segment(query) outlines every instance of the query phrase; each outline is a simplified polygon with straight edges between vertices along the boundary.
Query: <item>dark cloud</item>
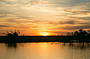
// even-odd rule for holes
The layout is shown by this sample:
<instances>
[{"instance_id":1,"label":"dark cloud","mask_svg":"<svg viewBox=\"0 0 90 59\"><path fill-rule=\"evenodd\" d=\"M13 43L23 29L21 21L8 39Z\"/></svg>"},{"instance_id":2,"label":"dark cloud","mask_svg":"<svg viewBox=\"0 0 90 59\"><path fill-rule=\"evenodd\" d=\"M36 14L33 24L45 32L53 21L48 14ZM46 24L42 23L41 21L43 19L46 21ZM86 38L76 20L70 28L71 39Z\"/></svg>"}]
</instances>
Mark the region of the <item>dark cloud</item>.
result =
<instances>
[{"instance_id":1,"label":"dark cloud","mask_svg":"<svg viewBox=\"0 0 90 59\"><path fill-rule=\"evenodd\" d=\"M72 14L79 14L88 15L89 12L90 14L90 11L89 10L83 11L75 11L67 10L63 10Z\"/></svg>"},{"instance_id":2,"label":"dark cloud","mask_svg":"<svg viewBox=\"0 0 90 59\"><path fill-rule=\"evenodd\" d=\"M90 17L79 17L80 19L89 20L90 20Z\"/></svg>"},{"instance_id":3,"label":"dark cloud","mask_svg":"<svg viewBox=\"0 0 90 59\"><path fill-rule=\"evenodd\" d=\"M20 15L18 14L13 13L8 11L0 10L0 15L1 19L3 17L14 17L20 19L20 18L23 19L29 19L29 20L33 18L33 17Z\"/></svg>"},{"instance_id":4,"label":"dark cloud","mask_svg":"<svg viewBox=\"0 0 90 59\"><path fill-rule=\"evenodd\" d=\"M0 10L0 18L8 16L8 15L12 13L2 10Z\"/></svg>"},{"instance_id":5,"label":"dark cloud","mask_svg":"<svg viewBox=\"0 0 90 59\"><path fill-rule=\"evenodd\" d=\"M70 20L66 21L60 21L59 24L66 25L64 24L68 25L66 24L73 25L78 25L76 24L85 25L90 25L90 21L86 22L88 21L85 22L85 21L73 20Z\"/></svg>"},{"instance_id":6,"label":"dark cloud","mask_svg":"<svg viewBox=\"0 0 90 59\"><path fill-rule=\"evenodd\" d=\"M63 6L63 7L73 7L73 6L78 6L78 5L86 5L86 6L90 6L88 5L90 1L90 0L57 0L57 1L56 0L51 0L50 4L52 5L58 6L58 7ZM88 3L88 4L87 4Z\"/></svg>"},{"instance_id":7,"label":"dark cloud","mask_svg":"<svg viewBox=\"0 0 90 59\"><path fill-rule=\"evenodd\" d=\"M85 25L81 26L68 26L61 28L67 30L72 30L83 29L89 29L90 27L89 25Z\"/></svg>"},{"instance_id":8,"label":"dark cloud","mask_svg":"<svg viewBox=\"0 0 90 59\"><path fill-rule=\"evenodd\" d=\"M15 18L17 19L13 18L10 18L6 19L6 22L17 23L15 24L20 24L23 23L21 24L30 23L33 21L31 20L26 20Z\"/></svg>"},{"instance_id":9,"label":"dark cloud","mask_svg":"<svg viewBox=\"0 0 90 59\"><path fill-rule=\"evenodd\" d=\"M4 0L0 0L0 2L8 4L8 2Z\"/></svg>"},{"instance_id":10,"label":"dark cloud","mask_svg":"<svg viewBox=\"0 0 90 59\"><path fill-rule=\"evenodd\" d=\"M69 32L51 32L53 33L60 34L65 34Z\"/></svg>"},{"instance_id":11,"label":"dark cloud","mask_svg":"<svg viewBox=\"0 0 90 59\"><path fill-rule=\"evenodd\" d=\"M60 21L60 24L76 24L76 21L72 20L68 20L70 21Z\"/></svg>"},{"instance_id":12,"label":"dark cloud","mask_svg":"<svg viewBox=\"0 0 90 59\"><path fill-rule=\"evenodd\" d=\"M10 26L4 25L0 25L0 27L8 27Z\"/></svg>"}]
</instances>

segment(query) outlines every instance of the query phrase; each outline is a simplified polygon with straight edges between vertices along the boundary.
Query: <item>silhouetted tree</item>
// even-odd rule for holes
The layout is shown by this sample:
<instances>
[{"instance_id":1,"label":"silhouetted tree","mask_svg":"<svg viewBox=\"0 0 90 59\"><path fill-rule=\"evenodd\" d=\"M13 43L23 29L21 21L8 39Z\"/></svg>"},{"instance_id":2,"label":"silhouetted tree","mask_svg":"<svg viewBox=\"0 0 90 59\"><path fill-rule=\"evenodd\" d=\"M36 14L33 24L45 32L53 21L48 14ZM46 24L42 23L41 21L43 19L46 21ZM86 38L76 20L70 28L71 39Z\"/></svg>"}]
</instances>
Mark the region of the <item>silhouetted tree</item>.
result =
<instances>
[{"instance_id":1,"label":"silhouetted tree","mask_svg":"<svg viewBox=\"0 0 90 59\"><path fill-rule=\"evenodd\" d=\"M78 29L80 30L74 32L74 37L75 35L74 39L75 37L78 41L83 43L83 47L84 46L84 42L85 42L89 39L85 38L88 36L88 32L82 29Z\"/></svg>"},{"instance_id":2,"label":"silhouetted tree","mask_svg":"<svg viewBox=\"0 0 90 59\"><path fill-rule=\"evenodd\" d=\"M78 30L77 32L76 30L74 33L74 36L78 36L79 34Z\"/></svg>"},{"instance_id":3,"label":"silhouetted tree","mask_svg":"<svg viewBox=\"0 0 90 59\"><path fill-rule=\"evenodd\" d=\"M14 31L16 32L7 32L7 36L8 38L6 39L9 39L5 42L9 43L13 43L17 42L18 37L20 32Z\"/></svg>"},{"instance_id":4,"label":"silhouetted tree","mask_svg":"<svg viewBox=\"0 0 90 59\"><path fill-rule=\"evenodd\" d=\"M81 29L79 29L79 36L86 36L87 34L87 32Z\"/></svg>"}]
</instances>

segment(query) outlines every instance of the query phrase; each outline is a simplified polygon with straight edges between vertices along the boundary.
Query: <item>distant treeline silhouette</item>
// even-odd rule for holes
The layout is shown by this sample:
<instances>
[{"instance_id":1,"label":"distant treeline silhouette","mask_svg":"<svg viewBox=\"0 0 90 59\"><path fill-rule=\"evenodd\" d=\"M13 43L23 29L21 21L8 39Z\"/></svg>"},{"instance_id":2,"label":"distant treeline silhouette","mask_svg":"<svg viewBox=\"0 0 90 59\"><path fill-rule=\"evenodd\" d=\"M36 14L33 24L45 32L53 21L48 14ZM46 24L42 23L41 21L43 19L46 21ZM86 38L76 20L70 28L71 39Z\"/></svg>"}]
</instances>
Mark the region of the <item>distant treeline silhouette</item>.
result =
<instances>
[{"instance_id":1,"label":"distant treeline silhouette","mask_svg":"<svg viewBox=\"0 0 90 59\"><path fill-rule=\"evenodd\" d=\"M15 30L16 31L11 32L13 31L5 33L7 35L5 36L1 36L0 39L1 42L10 43L14 43L18 42L20 32Z\"/></svg>"},{"instance_id":2,"label":"distant treeline silhouette","mask_svg":"<svg viewBox=\"0 0 90 59\"><path fill-rule=\"evenodd\" d=\"M90 30L86 31L82 29L78 29L80 30L73 32L73 34L71 35L76 36L82 36L80 37L85 36L90 36L90 31L88 31Z\"/></svg>"},{"instance_id":3,"label":"distant treeline silhouette","mask_svg":"<svg viewBox=\"0 0 90 59\"><path fill-rule=\"evenodd\" d=\"M64 43L69 42L71 44L74 42L78 42L83 44L84 47L84 43L85 43L89 44L90 40L90 31L88 31L90 30L86 31L82 29L77 30L79 31L72 32L69 36L68 34L64 40L63 38L63 41Z\"/></svg>"},{"instance_id":4,"label":"distant treeline silhouette","mask_svg":"<svg viewBox=\"0 0 90 59\"><path fill-rule=\"evenodd\" d=\"M86 43L90 42L90 31L86 31L82 29L78 29L80 30L73 32L72 36L74 41L75 40L76 40L80 42L88 42Z\"/></svg>"},{"instance_id":5,"label":"distant treeline silhouette","mask_svg":"<svg viewBox=\"0 0 90 59\"><path fill-rule=\"evenodd\" d=\"M86 31L82 29L79 29L79 30L71 33L71 35L69 34L65 36L19 36L20 32L18 31L11 32L7 32L6 36L0 36L0 42L8 43L12 43L23 42L60 42L67 43L80 42L84 44L85 43L89 43L90 41L90 31Z\"/></svg>"}]
</instances>

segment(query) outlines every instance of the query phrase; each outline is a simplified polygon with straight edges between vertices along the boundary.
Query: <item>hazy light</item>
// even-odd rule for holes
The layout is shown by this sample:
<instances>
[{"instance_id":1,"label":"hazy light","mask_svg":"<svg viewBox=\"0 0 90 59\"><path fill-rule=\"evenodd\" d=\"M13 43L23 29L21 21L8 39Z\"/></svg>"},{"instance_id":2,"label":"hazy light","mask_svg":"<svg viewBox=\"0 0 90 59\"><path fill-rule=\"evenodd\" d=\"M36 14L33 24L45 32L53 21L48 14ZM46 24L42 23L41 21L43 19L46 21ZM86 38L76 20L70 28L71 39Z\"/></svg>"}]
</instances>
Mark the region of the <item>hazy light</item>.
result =
<instances>
[{"instance_id":1,"label":"hazy light","mask_svg":"<svg viewBox=\"0 0 90 59\"><path fill-rule=\"evenodd\" d=\"M48 36L50 34L46 32L42 32L41 35L44 36Z\"/></svg>"}]
</instances>

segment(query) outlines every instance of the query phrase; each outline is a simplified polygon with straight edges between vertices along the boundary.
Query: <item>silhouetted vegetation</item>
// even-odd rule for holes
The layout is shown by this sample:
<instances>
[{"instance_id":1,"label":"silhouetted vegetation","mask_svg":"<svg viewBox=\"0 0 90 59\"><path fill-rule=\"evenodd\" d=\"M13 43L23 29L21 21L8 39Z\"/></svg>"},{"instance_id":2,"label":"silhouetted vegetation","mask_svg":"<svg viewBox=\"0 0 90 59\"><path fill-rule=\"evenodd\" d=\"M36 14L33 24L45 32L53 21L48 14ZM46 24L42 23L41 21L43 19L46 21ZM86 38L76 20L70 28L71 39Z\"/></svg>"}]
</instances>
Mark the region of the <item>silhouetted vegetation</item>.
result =
<instances>
[{"instance_id":1,"label":"silhouetted vegetation","mask_svg":"<svg viewBox=\"0 0 90 59\"><path fill-rule=\"evenodd\" d=\"M6 41L4 42L9 43L16 43L18 41L18 37L20 32L15 31L13 32L7 32L6 36L7 35Z\"/></svg>"},{"instance_id":2,"label":"silhouetted vegetation","mask_svg":"<svg viewBox=\"0 0 90 59\"><path fill-rule=\"evenodd\" d=\"M90 32L88 31L82 30L84 29L78 29L80 30L76 31L72 34L73 40L76 40L78 42L82 42L84 46L85 41L87 43L89 43L90 41Z\"/></svg>"},{"instance_id":3,"label":"silhouetted vegetation","mask_svg":"<svg viewBox=\"0 0 90 59\"><path fill-rule=\"evenodd\" d=\"M70 34L70 33L66 35L68 36L19 36L19 33L21 33L17 31L11 32L7 32L7 36L1 36L0 38L0 42L2 42L10 44L20 42L18 43L23 42L63 42L65 46L65 43L70 43L71 46L74 42L82 43L82 45L83 47L85 42L86 43L89 45L90 39L90 31L88 30L86 31L82 29L77 30L79 31L75 31Z\"/></svg>"}]
</instances>

